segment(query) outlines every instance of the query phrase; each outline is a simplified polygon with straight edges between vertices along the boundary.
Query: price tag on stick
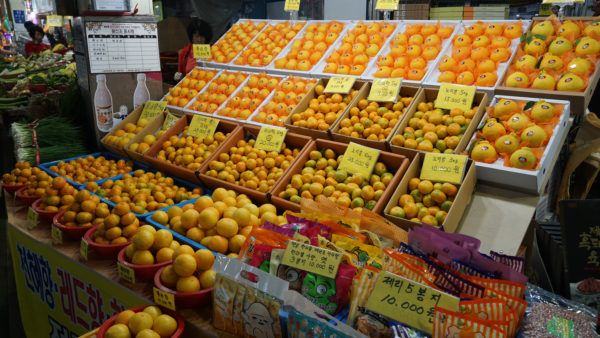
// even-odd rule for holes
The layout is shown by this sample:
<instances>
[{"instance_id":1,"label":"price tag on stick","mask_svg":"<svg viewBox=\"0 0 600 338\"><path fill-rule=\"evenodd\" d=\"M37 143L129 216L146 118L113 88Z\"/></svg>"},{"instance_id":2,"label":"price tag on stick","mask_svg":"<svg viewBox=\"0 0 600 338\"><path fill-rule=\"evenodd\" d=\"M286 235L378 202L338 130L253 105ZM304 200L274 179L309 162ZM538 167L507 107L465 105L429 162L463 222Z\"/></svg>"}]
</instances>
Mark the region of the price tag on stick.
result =
<instances>
[{"instance_id":1,"label":"price tag on stick","mask_svg":"<svg viewBox=\"0 0 600 338\"><path fill-rule=\"evenodd\" d=\"M402 81L402 78L395 78L391 79L374 79L369 92L368 99L369 101L382 102L396 102L400 89Z\"/></svg>"},{"instance_id":2,"label":"price tag on stick","mask_svg":"<svg viewBox=\"0 0 600 338\"><path fill-rule=\"evenodd\" d=\"M442 83L439 90L437 97L434 104L436 108L449 109L458 108L464 111L471 109L476 91L476 86L468 86L444 83Z\"/></svg>"},{"instance_id":3,"label":"price tag on stick","mask_svg":"<svg viewBox=\"0 0 600 338\"><path fill-rule=\"evenodd\" d=\"M436 290L423 284L418 283L383 270L379 275L373 290L366 303L366 308L370 310L430 334L432 334L434 309L438 307L453 311L458 311L459 299L458 298Z\"/></svg>"},{"instance_id":4,"label":"price tag on stick","mask_svg":"<svg viewBox=\"0 0 600 338\"><path fill-rule=\"evenodd\" d=\"M179 117L169 112L168 112L165 117L162 127L162 130L166 130L172 127L179 119Z\"/></svg>"},{"instance_id":5,"label":"price tag on stick","mask_svg":"<svg viewBox=\"0 0 600 338\"><path fill-rule=\"evenodd\" d=\"M254 146L255 148L269 152L271 151L280 152L287 132L286 128L267 126L263 126L260 130L257 136L256 141Z\"/></svg>"},{"instance_id":6,"label":"price tag on stick","mask_svg":"<svg viewBox=\"0 0 600 338\"><path fill-rule=\"evenodd\" d=\"M293 11L299 11L300 7L300 4L301 0L285 0L284 9L284 11L290 12Z\"/></svg>"},{"instance_id":7,"label":"price tag on stick","mask_svg":"<svg viewBox=\"0 0 600 338\"><path fill-rule=\"evenodd\" d=\"M204 139L205 137L213 136L219 123L220 120L200 115L194 115L190 123L188 130L188 134L192 136Z\"/></svg>"},{"instance_id":8,"label":"price tag on stick","mask_svg":"<svg viewBox=\"0 0 600 338\"><path fill-rule=\"evenodd\" d=\"M80 248L79 253L82 258L87 261L88 259L88 251L89 245L87 241L83 238L82 237L80 244Z\"/></svg>"},{"instance_id":9,"label":"price tag on stick","mask_svg":"<svg viewBox=\"0 0 600 338\"><path fill-rule=\"evenodd\" d=\"M159 305L165 307L174 311L176 311L175 299L173 294L168 292L166 292L155 287L153 289L153 294L154 302Z\"/></svg>"},{"instance_id":10,"label":"price tag on stick","mask_svg":"<svg viewBox=\"0 0 600 338\"><path fill-rule=\"evenodd\" d=\"M27 217L27 228L30 230L38 226L38 221L39 216L37 212L31 207L28 208Z\"/></svg>"},{"instance_id":11,"label":"price tag on stick","mask_svg":"<svg viewBox=\"0 0 600 338\"><path fill-rule=\"evenodd\" d=\"M139 118L140 119L146 119L148 123L149 122L151 121L159 115L164 111L167 105L167 101L146 101L143 108L142 112Z\"/></svg>"},{"instance_id":12,"label":"price tag on stick","mask_svg":"<svg viewBox=\"0 0 600 338\"><path fill-rule=\"evenodd\" d=\"M63 16L57 15L48 15L47 18L47 25L50 27L62 27L63 25Z\"/></svg>"},{"instance_id":13,"label":"price tag on stick","mask_svg":"<svg viewBox=\"0 0 600 338\"><path fill-rule=\"evenodd\" d=\"M341 253L292 240L290 240L282 258L282 264L330 278L335 278L338 269L342 259L342 255Z\"/></svg>"},{"instance_id":14,"label":"price tag on stick","mask_svg":"<svg viewBox=\"0 0 600 338\"><path fill-rule=\"evenodd\" d=\"M376 163L380 154L379 150L357 144L358 143L350 142L337 169L343 170L353 174L361 174L366 180L370 177Z\"/></svg>"},{"instance_id":15,"label":"price tag on stick","mask_svg":"<svg viewBox=\"0 0 600 338\"><path fill-rule=\"evenodd\" d=\"M436 182L446 182L456 184L461 184L468 159L466 155L434 153L426 153L422 165L420 179L425 180L430 180Z\"/></svg>"},{"instance_id":16,"label":"price tag on stick","mask_svg":"<svg viewBox=\"0 0 600 338\"><path fill-rule=\"evenodd\" d=\"M194 58L199 59L204 59L208 60L212 59L211 45L207 44L193 44L192 49L193 47L193 54Z\"/></svg>"},{"instance_id":17,"label":"price tag on stick","mask_svg":"<svg viewBox=\"0 0 600 338\"><path fill-rule=\"evenodd\" d=\"M118 272L119 277L131 283L135 283L135 271L119 262L117 262L117 266Z\"/></svg>"},{"instance_id":18,"label":"price tag on stick","mask_svg":"<svg viewBox=\"0 0 600 338\"><path fill-rule=\"evenodd\" d=\"M357 78L351 77L331 77L328 81L323 93L329 93L348 94L352 88Z\"/></svg>"},{"instance_id":19,"label":"price tag on stick","mask_svg":"<svg viewBox=\"0 0 600 338\"><path fill-rule=\"evenodd\" d=\"M51 230L51 236L53 244L63 244L63 234L61 230L57 227L54 225L52 225Z\"/></svg>"},{"instance_id":20,"label":"price tag on stick","mask_svg":"<svg viewBox=\"0 0 600 338\"><path fill-rule=\"evenodd\" d=\"M385 11L393 11L398 10L399 0L377 0L376 5L376 10Z\"/></svg>"}]
</instances>

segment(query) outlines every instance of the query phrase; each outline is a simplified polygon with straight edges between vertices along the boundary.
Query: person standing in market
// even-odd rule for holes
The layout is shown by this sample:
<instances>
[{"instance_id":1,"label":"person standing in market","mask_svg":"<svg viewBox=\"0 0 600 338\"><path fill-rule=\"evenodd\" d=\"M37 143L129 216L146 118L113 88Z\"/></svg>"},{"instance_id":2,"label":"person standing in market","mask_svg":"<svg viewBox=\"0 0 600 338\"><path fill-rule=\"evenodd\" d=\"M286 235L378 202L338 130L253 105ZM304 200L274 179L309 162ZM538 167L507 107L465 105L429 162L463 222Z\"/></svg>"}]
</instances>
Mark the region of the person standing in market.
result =
<instances>
[{"instance_id":1,"label":"person standing in market","mask_svg":"<svg viewBox=\"0 0 600 338\"><path fill-rule=\"evenodd\" d=\"M34 25L28 30L30 37L33 39L25 44L25 49L26 57L34 53L39 53L50 48L50 46L42 42L45 34L42 28Z\"/></svg>"},{"instance_id":2,"label":"person standing in market","mask_svg":"<svg viewBox=\"0 0 600 338\"><path fill-rule=\"evenodd\" d=\"M213 32L211 26L205 21L198 18L194 18L187 27L187 33L190 42L179 51L178 60L178 71L175 75L175 80L179 80L183 75L188 73L196 66L197 62L193 54L193 44L209 44L212 40Z\"/></svg>"}]
</instances>

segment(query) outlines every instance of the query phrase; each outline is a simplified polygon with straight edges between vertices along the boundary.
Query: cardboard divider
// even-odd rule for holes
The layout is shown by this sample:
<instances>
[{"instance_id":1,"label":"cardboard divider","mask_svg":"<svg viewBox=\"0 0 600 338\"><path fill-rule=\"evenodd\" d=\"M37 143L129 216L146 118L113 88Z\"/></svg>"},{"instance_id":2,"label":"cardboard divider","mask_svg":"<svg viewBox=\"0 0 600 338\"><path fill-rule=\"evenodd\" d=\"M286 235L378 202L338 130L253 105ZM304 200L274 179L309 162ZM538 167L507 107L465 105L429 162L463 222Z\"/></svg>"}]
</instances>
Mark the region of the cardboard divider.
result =
<instances>
[{"instance_id":1,"label":"cardboard divider","mask_svg":"<svg viewBox=\"0 0 600 338\"><path fill-rule=\"evenodd\" d=\"M143 105L140 105L135 109L122 121L116 126L112 128L112 130L103 137L100 142L107 150L125 157L129 156L128 155L123 148L112 144L108 144L106 140L108 136L112 136L119 130L123 129L127 123L131 123L136 124L140 116L143 109ZM127 146L132 142L130 142L125 146Z\"/></svg>"},{"instance_id":2,"label":"cardboard divider","mask_svg":"<svg viewBox=\"0 0 600 338\"><path fill-rule=\"evenodd\" d=\"M328 130L324 130L312 129L294 126L292 122L292 116L305 111L309 106L311 100L317 97L315 90L316 86L321 85L326 86L329 80L330 79L320 79L313 87L296 106L292 112L288 116L284 124L287 129L295 133L306 135L314 139L331 139L331 135L330 132L332 128L349 109L351 106L356 105L357 99L361 92L362 91L366 90L366 81L356 80L352 88L359 91L358 95L353 98L345 109L330 126Z\"/></svg>"},{"instance_id":3,"label":"cardboard divider","mask_svg":"<svg viewBox=\"0 0 600 338\"><path fill-rule=\"evenodd\" d=\"M165 161L159 160L156 156L162 148L163 143L167 141L172 136L179 136L189 124L194 114L185 114L155 142L143 156L145 162L150 164L159 170L181 178L188 181L199 183L200 180L195 171ZM237 129L241 129L241 127L236 123L223 120L220 120L216 131L220 131L226 134L229 133L229 136L233 135ZM224 142L219 145L211 155L202 162L200 170L211 161L214 155L218 153L220 148L227 142L227 137Z\"/></svg>"},{"instance_id":4,"label":"cardboard divider","mask_svg":"<svg viewBox=\"0 0 600 338\"><path fill-rule=\"evenodd\" d=\"M248 195L251 199L261 203L267 203L271 193L281 180L286 180L291 169L298 160L306 152L311 141L309 137L302 135L293 133L288 131L284 141L287 147L300 149L298 154L289 167L285 170L281 176L267 192L263 192L245 187L236 182L232 183L212 177L206 174L209 168L210 161L206 161L204 166L198 171L200 180L207 186L212 188L221 187ZM237 129L229 135L223 144L215 153L211 161L222 153L228 153L231 148L236 145L238 141L243 140L256 139L261 128L257 126L247 125Z\"/></svg>"},{"instance_id":5,"label":"cardboard divider","mask_svg":"<svg viewBox=\"0 0 600 338\"><path fill-rule=\"evenodd\" d=\"M403 117L401 121L397 126L388 141L391 151L395 153L399 153L400 148L406 148L391 144L391 141L395 135L403 133L404 128L408 125L409 121L414 115L417 109L418 104L422 102L434 102L437 97L439 91L439 87L434 89L430 88L422 88L422 89L413 100L411 107ZM478 110L472 119L454 151L455 154L461 154L466 148L481 119L485 113L485 110L489 102L489 98L488 93L477 91L473 101L473 106L478 106Z\"/></svg>"},{"instance_id":6,"label":"cardboard divider","mask_svg":"<svg viewBox=\"0 0 600 338\"><path fill-rule=\"evenodd\" d=\"M280 180L273 190L271 200L274 205L280 208L296 212L300 212L300 205L280 197L279 193L285 190L287 186L291 181L292 176L301 172L309 158L310 152L314 150L320 150L328 148L332 149L338 156L343 155L348 145L338 142L320 139L317 139L309 144L305 152L298 157L294 164L290 167L284 181ZM378 214L382 212L392 194L394 189L398 184L409 166L410 162L418 153L410 150L404 152L404 154L396 154L382 151L378 160L384 163L390 172L394 172L393 177L385 189L383 194L377 202L372 211Z\"/></svg>"},{"instance_id":7,"label":"cardboard divider","mask_svg":"<svg viewBox=\"0 0 600 338\"><path fill-rule=\"evenodd\" d=\"M476 185L476 167L474 162L469 159L467 163L462 183L458 187L458 191L442 226L446 232L455 233L462 218L464 211L471 201L472 196ZM414 227L422 224L402 218L390 214L390 211L393 207L398 206L398 200L404 194L409 194L408 185L410 179L420 177L421 167L425 155L419 152L411 163L402 179L399 183L385 207L384 213L384 217L405 230L409 230Z\"/></svg>"},{"instance_id":8,"label":"cardboard divider","mask_svg":"<svg viewBox=\"0 0 600 338\"><path fill-rule=\"evenodd\" d=\"M139 162L146 162L142 153L130 150L130 146L135 143L139 143L142 142L145 136L151 134L155 135L162 127L165 117L168 112L168 108L165 112L146 125L124 148L125 153L133 160Z\"/></svg>"},{"instance_id":9,"label":"cardboard divider","mask_svg":"<svg viewBox=\"0 0 600 338\"><path fill-rule=\"evenodd\" d=\"M389 143L397 127L402 121L404 116L410 111L420 90L419 86L401 86L399 97L411 97L413 98L405 113L401 115L396 124L386 139L378 141L370 140L362 138L357 138L344 135L338 133L341 121L345 118L349 116L350 109L357 106L359 101L368 97L372 82L367 82L365 86L366 89L360 91L354 104L348 107L348 108L341 116L331 128L331 136L334 141L346 143L353 142L358 143L373 148L386 151L389 151Z\"/></svg>"}]
</instances>

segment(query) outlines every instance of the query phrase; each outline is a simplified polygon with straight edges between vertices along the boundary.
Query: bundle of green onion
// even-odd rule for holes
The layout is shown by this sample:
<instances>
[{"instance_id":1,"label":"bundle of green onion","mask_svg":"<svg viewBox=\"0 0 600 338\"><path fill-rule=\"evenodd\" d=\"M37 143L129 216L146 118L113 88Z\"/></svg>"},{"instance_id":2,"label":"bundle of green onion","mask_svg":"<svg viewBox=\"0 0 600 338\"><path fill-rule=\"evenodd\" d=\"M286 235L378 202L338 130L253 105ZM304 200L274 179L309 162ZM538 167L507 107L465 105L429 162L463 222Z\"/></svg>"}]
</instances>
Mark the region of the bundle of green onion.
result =
<instances>
[{"instance_id":1,"label":"bundle of green onion","mask_svg":"<svg viewBox=\"0 0 600 338\"><path fill-rule=\"evenodd\" d=\"M51 116L36 121L32 124L15 122L11 126L11 132L15 146L15 153L18 161L26 161L36 165L36 148L33 135L35 129L35 138L39 147L40 163L62 159L80 155L88 153L83 143L82 131L69 120L63 117L57 116Z\"/></svg>"}]
</instances>

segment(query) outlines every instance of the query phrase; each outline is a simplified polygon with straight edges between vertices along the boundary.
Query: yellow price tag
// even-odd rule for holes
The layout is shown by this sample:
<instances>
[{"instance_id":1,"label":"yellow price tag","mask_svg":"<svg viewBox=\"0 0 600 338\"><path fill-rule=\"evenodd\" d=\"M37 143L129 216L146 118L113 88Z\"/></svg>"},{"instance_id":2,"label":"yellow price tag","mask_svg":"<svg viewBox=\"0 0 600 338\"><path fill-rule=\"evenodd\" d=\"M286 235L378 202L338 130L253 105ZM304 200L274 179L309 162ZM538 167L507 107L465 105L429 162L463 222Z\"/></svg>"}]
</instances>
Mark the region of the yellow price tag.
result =
<instances>
[{"instance_id":1,"label":"yellow price tag","mask_svg":"<svg viewBox=\"0 0 600 338\"><path fill-rule=\"evenodd\" d=\"M272 151L276 152L280 152L286 136L287 130L286 128L277 127L269 126L263 126L260 130L257 136L256 141L254 147L261 150L268 152Z\"/></svg>"},{"instance_id":2,"label":"yellow price tag","mask_svg":"<svg viewBox=\"0 0 600 338\"><path fill-rule=\"evenodd\" d=\"M168 112L165 117L162 127L162 130L166 130L172 127L179 119L179 117L169 112Z\"/></svg>"},{"instance_id":3,"label":"yellow price tag","mask_svg":"<svg viewBox=\"0 0 600 338\"><path fill-rule=\"evenodd\" d=\"M471 109L476 90L476 86L470 86L442 83L439 90L437 97L434 104L436 108L449 109L458 108L464 111Z\"/></svg>"},{"instance_id":4,"label":"yellow price tag","mask_svg":"<svg viewBox=\"0 0 600 338\"><path fill-rule=\"evenodd\" d=\"M166 292L155 287L153 287L153 294L154 302L159 305L165 307L174 311L176 311L175 301L174 294L167 292Z\"/></svg>"},{"instance_id":5,"label":"yellow price tag","mask_svg":"<svg viewBox=\"0 0 600 338\"><path fill-rule=\"evenodd\" d=\"M381 271L373 290L366 303L366 308L370 310L430 334L432 334L434 309L438 307L453 311L458 311L459 298L444 293L422 284L404 278L386 271Z\"/></svg>"},{"instance_id":6,"label":"yellow price tag","mask_svg":"<svg viewBox=\"0 0 600 338\"><path fill-rule=\"evenodd\" d=\"M87 241L83 238L82 237L80 244L80 248L79 253L82 258L87 261L88 259L88 251L89 245Z\"/></svg>"},{"instance_id":7,"label":"yellow price tag","mask_svg":"<svg viewBox=\"0 0 600 338\"><path fill-rule=\"evenodd\" d=\"M399 0L377 0L376 5L376 10L387 11L393 11L398 10Z\"/></svg>"},{"instance_id":8,"label":"yellow price tag","mask_svg":"<svg viewBox=\"0 0 600 338\"><path fill-rule=\"evenodd\" d=\"M189 135L203 139L209 136L213 136L220 120L200 115L194 115L190 123L187 133Z\"/></svg>"},{"instance_id":9,"label":"yellow price tag","mask_svg":"<svg viewBox=\"0 0 600 338\"><path fill-rule=\"evenodd\" d=\"M330 278L335 278L338 269L342 259L342 255L341 253L292 240L290 240L287 247L284 252L282 260L282 264Z\"/></svg>"},{"instance_id":10,"label":"yellow price tag","mask_svg":"<svg viewBox=\"0 0 600 338\"><path fill-rule=\"evenodd\" d=\"M329 79L327 84L324 90L324 93L331 93L348 94L352 88L357 78L351 77L333 77Z\"/></svg>"},{"instance_id":11,"label":"yellow price tag","mask_svg":"<svg viewBox=\"0 0 600 338\"><path fill-rule=\"evenodd\" d=\"M27 217L27 228L31 230L32 229L38 226L38 218L39 216L37 212L31 207L28 208Z\"/></svg>"},{"instance_id":12,"label":"yellow price tag","mask_svg":"<svg viewBox=\"0 0 600 338\"><path fill-rule=\"evenodd\" d=\"M63 244L63 234L61 230L53 224L51 228L51 234L52 242L55 244Z\"/></svg>"},{"instance_id":13,"label":"yellow price tag","mask_svg":"<svg viewBox=\"0 0 600 338\"><path fill-rule=\"evenodd\" d=\"M401 78L395 78L391 79L374 79L369 93L368 99L369 101L384 102L396 102L400 89L402 81Z\"/></svg>"},{"instance_id":14,"label":"yellow price tag","mask_svg":"<svg viewBox=\"0 0 600 338\"><path fill-rule=\"evenodd\" d=\"M135 271L119 262L117 262L117 266L118 272L119 277L131 283L135 283Z\"/></svg>"},{"instance_id":15,"label":"yellow price tag","mask_svg":"<svg viewBox=\"0 0 600 338\"><path fill-rule=\"evenodd\" d=\"M211 45L207 44L193 44L193 55L195 59L212 59Z\"/></svg>"},{"instance_id":16,"label":"yellow price tag","mask_svg":"<svg viewBox=\"0 0 600 338\"><path fill-rule=\"evenodd\" d=\"M143 108L142 112L139 118L140 119L146 119L148 123L149 122L151 121L159 115L164 111L167 105L167 101L146 101Z\"/></svg>"},{"instance_id":17,"label":"yellow price tag","mask_svg":"<svg viewBox=\"0 0 600 338\"><path fill-rule=\"evenodd\" d=\"M59 15L48 15L47 18L47 25L50 27L62 27L63 25L63 17Z\"/></svg>"},{"instance_id":18,"label":"yellow price tag","mask_svg":"<svg viewBox=\"0 0 600 338\"><path fill-rule=\"evenodd\" d=\"M299 11L300 7L300 4L301 0L285 0L284 9L284 11L289 11L287 12L294 11Z\"/></svg>"},{"instance_id":19,"label":"yellow price tag","mask_svg":"<svg viewBox=\"0 0 600 338\"><path fill-rule=\"evenodd\" d=\"M586 1L582 0L543 0L542 3L543 4L549 4L566 3L583 3Z\"/></svg>"},{"instance_id":20,"label":"yellow price tag","mask_svg":"<svg viewBox=\"0 0 600 338\"><path fill-rule=\"evenodd\" d=\"M429 180L437 182L446 182L456 184L461 184L466 166L468 158L466 155L435 153L426 153L421 168L420 179L425 180Z\"/></svg>"},{"instance_id":21,"label":"yellow price tag","mask_svg":"<svg viewBox=\"0 0 600 338\"><path fill-rule=\"evenodd\" d=\"M343 170L353 174L361 174L366 180L370 177L376 163L380 154L379 150L368 147L352 142L350 142L337 169Z\"/></svg>"}]
</instances>

